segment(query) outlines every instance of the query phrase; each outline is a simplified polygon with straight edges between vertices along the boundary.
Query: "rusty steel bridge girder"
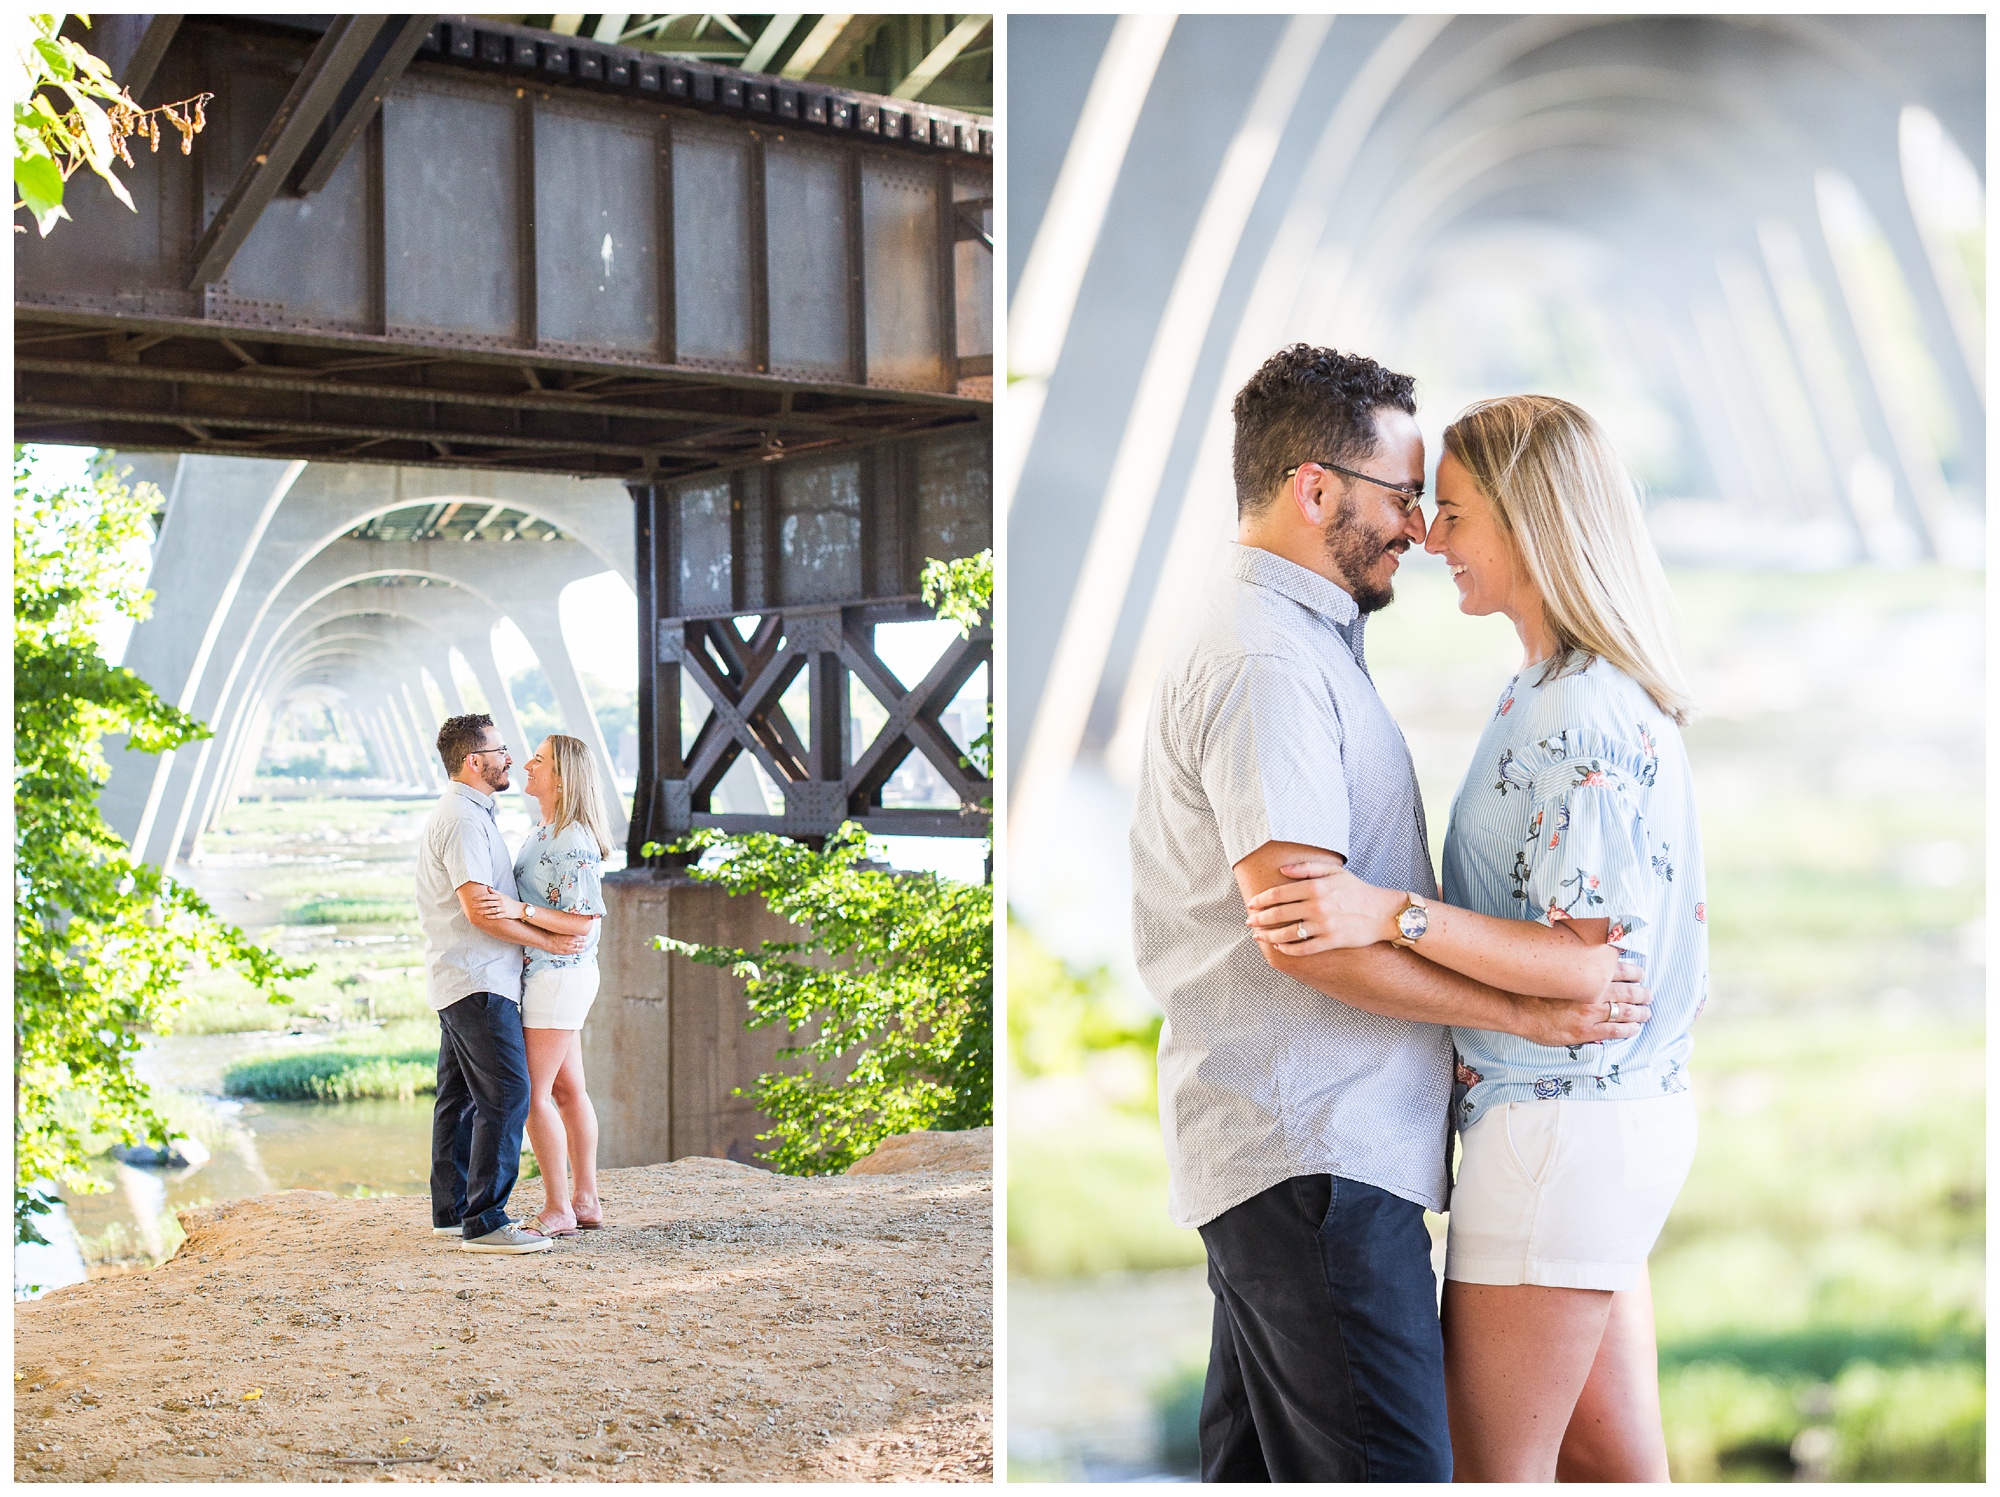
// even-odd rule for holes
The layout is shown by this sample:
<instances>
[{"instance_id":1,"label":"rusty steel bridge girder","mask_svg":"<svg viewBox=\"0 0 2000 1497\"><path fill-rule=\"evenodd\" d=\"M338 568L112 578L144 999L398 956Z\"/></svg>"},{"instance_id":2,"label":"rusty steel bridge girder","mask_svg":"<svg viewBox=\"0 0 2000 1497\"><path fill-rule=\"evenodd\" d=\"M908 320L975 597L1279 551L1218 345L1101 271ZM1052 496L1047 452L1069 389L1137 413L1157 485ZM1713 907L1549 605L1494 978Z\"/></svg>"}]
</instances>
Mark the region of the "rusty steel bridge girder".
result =
<instances>
[{"instance_id":1,"label":"rusty steel bridge girder","mask_svg":"<svg viewBox=\"0 0 2000 1497\"><path fill-rule=\"evenodd\" d=\"M989 833L991 782L939 716L983 666L990 712L992 633L983 626L949 645L920 682L907 687L875 652L874 627L934 617L917 593L925 560L971 556L992 543L990 430L983 429L881 443L846 453L675 481L634 485L642 645L638 700L639 772L630 831L630 866L673 861L643 852L648 843L667 845L699 826L821 839L850 819L877 834L969 837ZM715 810L710 799L737 758L751 755L783 795L783 813L759 816ZM958 805L884 805L891 776L913 756L929 766ZM851 684L859 681L887 719L863 742L857 741ZM803 676L807 689L803 724L792 719L780 699ZM708 711L696 726L690 708Z\"/></svg>"},{"instance_id":2,"label":"rusty steel bridge girder","mask_svg":"<svg viewBox=\"0 0 2000 1497\"><path fill-rule=\"evenodd\" d=\"M128 177L137 214L85 177L71 186L72 225L16 239L16 436L28 440L253 456L600 474L646 483L955 426L986 427L991 390L991 123L976 116L845 93L472 18L373 17L298 18L193 17L143 34L148 100L214 92L209 125L189 153L140 154Z\"/></svg>"}]
</instances>

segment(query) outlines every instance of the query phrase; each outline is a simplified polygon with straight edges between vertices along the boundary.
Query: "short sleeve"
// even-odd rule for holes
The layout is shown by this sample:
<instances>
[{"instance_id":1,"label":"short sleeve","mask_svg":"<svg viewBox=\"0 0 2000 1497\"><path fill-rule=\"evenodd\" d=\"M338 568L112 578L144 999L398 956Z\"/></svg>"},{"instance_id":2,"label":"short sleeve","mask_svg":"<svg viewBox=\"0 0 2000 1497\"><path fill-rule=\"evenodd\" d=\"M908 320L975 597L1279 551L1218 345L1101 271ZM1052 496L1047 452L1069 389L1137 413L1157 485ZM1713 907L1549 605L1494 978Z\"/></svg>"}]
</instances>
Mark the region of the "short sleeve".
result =
<instances>
[{"instance_id":1,"label":"short sleeve","mask_svg":"<svg viewBox=\"0 0 2000 1497\"><path fill-rule=\"evenodd\" d=\"M485 839L478 828L464 817L447 817L435 831L436 847L449 887L455 890L470 881L493 887L494 876Z\"/></svg>"},{"instance_id":2,"label":"short sleeve","mask_svg":"<svg viewBox=\"0 0 2000 1497\"><path fill-rule=\"evenodd\" d=\"M606 915L601 886L601 858L587 830L577 828L581 835L573 840L565 836L553 854L551 897L555 907L569 913L593 916Z\"/></svg>"},{"instance_id":3,"label":"short sleeve","mask_svg":"<svg viewBox=\"0 0 2000 1497\"><path fill-rule=\"evenodd\" d=\"M1642 783L1609 753L1564 753L1536 775L1528 838L1513 871L1516 892L1533 918L1547 925L1559 919L1608 919L1611 943L1633 954L1648 954L1671 869L1671 858L1652 843L1645 818Z\"/></svg>"},{"instance_id":4,"label":"short sleeve","mask_svg":"<svg viewBox=\"0 0 2000 1497\"><path fill-rule=\"evenodd\" d=\"M1316 847L1345 856L1349 852L1350 812L1342 753L1343 734L1328 684L1289 662L1267 656L1247 656L1212 674L1204 693L1194 765L1216 819L1225 853L1232 866L1269 841L1284 841Z\"/></svg>"}]
</instances>

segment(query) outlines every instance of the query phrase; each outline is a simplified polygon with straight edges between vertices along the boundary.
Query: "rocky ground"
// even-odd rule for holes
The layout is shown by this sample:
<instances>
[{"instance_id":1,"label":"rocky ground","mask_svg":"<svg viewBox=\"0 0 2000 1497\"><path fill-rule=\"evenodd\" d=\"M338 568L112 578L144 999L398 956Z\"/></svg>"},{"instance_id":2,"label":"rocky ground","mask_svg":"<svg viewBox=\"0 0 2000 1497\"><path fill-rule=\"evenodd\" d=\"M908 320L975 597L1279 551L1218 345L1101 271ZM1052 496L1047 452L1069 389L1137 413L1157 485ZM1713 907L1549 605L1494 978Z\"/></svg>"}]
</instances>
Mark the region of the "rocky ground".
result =
<instances>
[{"instance_id":1,"label":"rocky ground","mask_svg":"<svg viewBox=\"0 0 2000 1497\"><path fill-rule=\"evenodd\" d=\"M431 1234L427 1200L409 1197L352 1200L307 1190L260 1196L184 1214L189 1241L154 1272L93 1281L15 1306L15 1473L18 1480L992 1480L992 1283L991 1142L982 1132L948 1140L916 1135L842 1178L788 1178L709 1158L603 1174L608 1230L563 1240L550 1252L515 1257L472 1255ZM540 1203L532 1181L515 1195L517 1214Z\"/></svg>"}]
</instances>

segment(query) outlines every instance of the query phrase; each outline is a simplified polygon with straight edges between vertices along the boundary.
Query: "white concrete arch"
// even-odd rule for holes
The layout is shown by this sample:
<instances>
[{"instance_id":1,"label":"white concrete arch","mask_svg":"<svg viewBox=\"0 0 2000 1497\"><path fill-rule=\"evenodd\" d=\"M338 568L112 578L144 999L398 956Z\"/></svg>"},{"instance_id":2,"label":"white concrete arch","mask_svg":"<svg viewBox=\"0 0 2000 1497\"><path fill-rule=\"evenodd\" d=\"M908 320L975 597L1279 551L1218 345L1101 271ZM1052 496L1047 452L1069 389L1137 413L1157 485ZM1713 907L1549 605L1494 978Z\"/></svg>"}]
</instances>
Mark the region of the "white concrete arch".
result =
<instances>
[{"instance_id":1,"label":"white concrete arch","mask_svg":"<svg viewBox=\"0 0 2000 1497\"><path fill-rule=\"evenodd\" d=\"M419 619L385 601L406 590L347 586L333 589L297 614L245 694L244 704L229 723L217 785L231 787L229 795L217 796L196 825L209 831L247 775L240 766L245 759L253 766L263 744L268 722L301 662L328 640L375 643L404 653L438 680L449 710L462 710L448 657L457 640L434 620ZM478 598L466 596L461 610L435 610L436 615L460 617L465 609L484 627L475 627L463 641L478 655L485 668L476 667L484 690L500 691L501 709L511 721L511 709L490 654L490 630L500 615ZM432 720L424 734L426 766L435 763L430 741L440 724ZM420 594L464 592L453 588L410 590Z\"/></svg>"},{"instance_id":2,"label":"white concrete arch","mask_svg":"<svg viewBox=\"0 0 2000 1497\"><path fill-rule=\"evenodd\" d=\"M261 460L187 455L175 467L166 519L154 548L155 614L135 630L124 662L156 688L211 725L240 715L229 710L273 602L312 559L356 528L380 516L422 504L505 506L560 528L594 564L582 576L610 570L634 582L630 501L618 482L545 475L341 464L287 464ZM162 756L139 755L111 745L112 778L99 800L109 821L148 861L165 862L182 849L196 783L213 781L214 740L200 747ZM527 634L532 622L541 654L551 632L522 605L516 620ZM504 550L513 559L544 547L461 545L464 551ZM218 566L218 536L235 543L227 566ZM554 619L554 600L535 599L535 607L546 606ZM575 674L559 662L551 674Z\"/></svg>"},{"instance_id":3,"label":"white concrete arch","mask_svg":"<svg viewBox=\"0 0 2000 1497\"><path fill-rule=\"evenodd\" d=\"M197 838L224 810L238 778L233 764L254 747L244 743L246 731L263 719L245 709L297 621L322 600L367 581L392 577L418 577L449 586L393 590L415 599L439 593L439 600L407 604L421 616L458 625L449 638L474 668L502 729L524 759L527 751L519 721L491 653L491 630L503 615L513 619L534 650L556 694L567 728L593 749L604 782L606 809L617 835L629 824L608 751L561 632L559 594L569 583L601 573L601 557L576 542L558 541L505 546L429 541L365 541L342 539L327 544L294 571L279 592L266 601L258 627L242 647L245 689L223 704L214 725L224 746L212 774L203 753L173 788L180 809L174 843L181 856L192 856ZM185 831L198 808L193 839Z\"/></svg>"}]
</instances>

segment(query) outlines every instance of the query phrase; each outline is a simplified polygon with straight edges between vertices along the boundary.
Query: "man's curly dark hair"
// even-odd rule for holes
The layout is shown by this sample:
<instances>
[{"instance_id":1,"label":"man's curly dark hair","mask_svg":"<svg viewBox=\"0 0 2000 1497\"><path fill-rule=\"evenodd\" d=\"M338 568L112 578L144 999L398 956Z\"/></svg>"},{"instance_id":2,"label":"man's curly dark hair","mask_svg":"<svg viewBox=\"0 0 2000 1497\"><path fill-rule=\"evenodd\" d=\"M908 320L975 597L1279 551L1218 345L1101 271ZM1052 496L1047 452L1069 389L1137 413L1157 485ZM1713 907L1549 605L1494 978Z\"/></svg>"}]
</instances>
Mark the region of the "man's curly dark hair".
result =
<instances>
[{"instance_id":1,"label":"man's curly dark hair","mask_svg":"<svg viewBox=\"0 0 2000 1497\"><path fill-rule=\"evenodd\" d=\"M1390 371L1369 358L1299 343L1273 353L1236 395L1232 408L1235 425L1233 469L1239 517L1257 513L1270 503L1287 469L1307 461L1332 461L1348 464L1374 454L1378 439L1374 411L1384 406L1415 415L1414 378Z\"/></svg>"},{"instance_id":2,"label":"man's curly dark hair","mask_svg":"<svg viewBox=\"0 0 2000 1497\"><path fill-rule=\"evenodd\" d=\"M494 726L491 716L483 713L458 715L449 718L441 725L436 745L449 777L456 778L469 754L478 750L487 730Z\"/></svg>"}]
</instances>

